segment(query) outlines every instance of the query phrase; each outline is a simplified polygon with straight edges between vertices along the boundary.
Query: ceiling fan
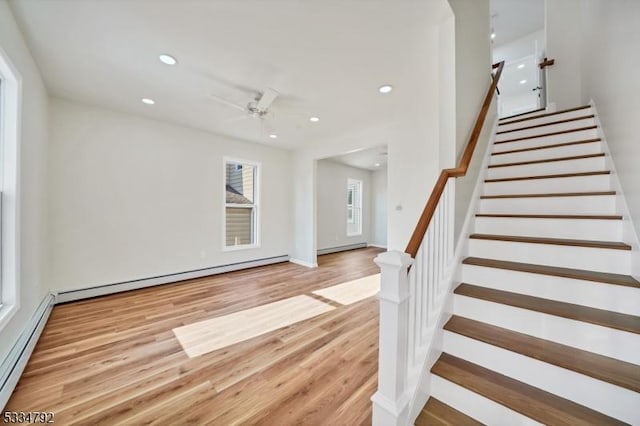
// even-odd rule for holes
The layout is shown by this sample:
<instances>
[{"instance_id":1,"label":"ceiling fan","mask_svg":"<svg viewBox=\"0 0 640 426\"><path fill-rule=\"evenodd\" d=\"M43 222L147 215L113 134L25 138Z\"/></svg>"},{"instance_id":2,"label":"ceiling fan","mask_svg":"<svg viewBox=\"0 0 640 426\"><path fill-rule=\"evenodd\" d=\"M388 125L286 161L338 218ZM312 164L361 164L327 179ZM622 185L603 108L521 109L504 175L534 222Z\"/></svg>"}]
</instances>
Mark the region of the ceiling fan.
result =
<instances>
[{"instance_id":1,"label":"ceiling fan","mask_svg":"<svg viewBox=\"0 0 640 426\"><path fill-rule=\"evenodd\" d=\"M220 103L241 111L251 117L261 119L268 114L269 108L279 95L279 92L271 88L266 88L264 92L260 93L251 101L245 106L236 103L213 94L208 95L210 98Z\"/></svg>"}]
</instances>

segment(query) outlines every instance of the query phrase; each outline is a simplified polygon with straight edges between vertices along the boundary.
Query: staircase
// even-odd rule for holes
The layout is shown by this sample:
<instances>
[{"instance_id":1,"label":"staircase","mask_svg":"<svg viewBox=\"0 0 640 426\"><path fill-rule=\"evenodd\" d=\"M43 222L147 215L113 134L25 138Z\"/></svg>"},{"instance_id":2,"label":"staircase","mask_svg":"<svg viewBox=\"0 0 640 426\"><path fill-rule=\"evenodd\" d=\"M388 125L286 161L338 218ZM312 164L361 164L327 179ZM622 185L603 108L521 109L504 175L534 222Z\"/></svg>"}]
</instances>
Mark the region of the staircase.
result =
<instances>
[{"instance_id":1,"label":"staircase","mask_svg":"<svg viewBox=\"0 0 640 426\"><path fill-rule=\"evenodd\" d=\"M599 138L593 110L589 105L552 113L539 112L500 120L468 246L468 254L460 267L461 282L454 290L452 315L445 324L441 346L442 353L430 370L430 398L416 420L415 425L464 425L469 424L512 425L531 424L570 425L640 424L640 283L630 276L632 247L621 240L623 222L608 168L603 143Z\"/></svg>"}]
</instances>

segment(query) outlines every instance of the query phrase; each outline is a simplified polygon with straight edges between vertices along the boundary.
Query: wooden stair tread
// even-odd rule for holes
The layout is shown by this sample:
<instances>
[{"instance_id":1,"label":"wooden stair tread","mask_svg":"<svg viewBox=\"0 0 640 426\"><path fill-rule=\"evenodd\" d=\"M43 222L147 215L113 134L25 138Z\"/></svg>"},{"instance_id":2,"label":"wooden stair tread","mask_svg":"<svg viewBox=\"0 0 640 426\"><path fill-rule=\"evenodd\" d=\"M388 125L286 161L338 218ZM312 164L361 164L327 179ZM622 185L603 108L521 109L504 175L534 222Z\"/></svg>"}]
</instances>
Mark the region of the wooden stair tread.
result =
<instances>
[{"instance_id":1,"label":"wooden stair tread","mask_svg":"<svg viewBox=\"0 0 640 426\"><path fill-rule=\"evenodd\" d=\"M492 179L485 179L485 183L505 182L514 181L530 180L549 179L559 178L582 177L604 175L610 175L611 171L594 171L592 172L568 173L545 175L541 175L527 176L506 178Z\"/></svg>"},{"instance_id":2,"label":"wooden stair tread","mask_svg":"<svg viewBox=\"0 0 640 426\"><path fill-rule=\"evenodd\" d=\"M576 107L562 110L553 112L536 115L515 120L510 120L511 118L523 115L532 113L536 111L532 111L524 113L518 114L508 117L501 118L498 125L506 125L524 121L530 120L547 117L580 110L590 108L590 105L586 105L584 106ZM541 109L537 111L539 111L544 110Z\"/></svg>"},{"instance_id":3,"label":"wooden stair tread","mask_svg":"<svg viewBox=\"0 0 640 426\"><path fill-rule=\"evenodd\" d=\"M522 218L545 219L567 219L590 220L622 220L622 215L572 215L550 214L476 214L475 217L507 218Z\"/></svg>"},{"instance_id":4,"label":"wooden stair tread","mask_svg":"<svg viewBox=\"0 0 640 426\"><path fill-rule=\"evenodd\" d=\"M577 128L559 131L539 134L534 135L515 138L497 141L494 142L494 145L519 141L557 135L571 133L588 130L592 130L598 127L594 125L592 126L588 126Z\"/></svg>"},{"instance_id":5,"label":"wooden stair tread","mask_svg":"<svg viewBox=\"0 0 640 426\"><path fill-rule=\"evenodd\" d=\"M640 334L640 317L563 302L499 290L462 283L453 291L456 294L538 312L615 329L637 334Z\"/></svg>"},{"instance_id":6,"label":"wooden stair tread","mask_svg":"<svg viewBox=\"0 0 640 426\"><path fill-rule=\"evenodd\" d=\"M626 275L591 271L524 263L473 257L468 257L463 260L463 264L501 269L552 276L595 282L606 284L618 285L630 287L640 288L640 283L631 276Z\"/></svg>"},{"instance_id":7,"label":"wooden stair tread","mask_svg":"<svg viewBox=\"0 0 640 426\"><path fill-rule=\"evenodd\" d=\"M515 117L519 117L524 115L531 114L538 112L544 111L547 109L545 108L540 108L533 110L516 114L514 114L510 116L499 118L499 121L505 120L509 120L515 118ZM504 123L507 124L509 123Z\"/></svg>"},{"instance_id":8,"label":"wooden stair tread","mask_svg":"<svg viewBox=\"0 0 640 426\"><path fill-rule=\"evenodd\" d=\"M514 198L531 198L554 197L563 197L586 196L605 196L614 195L617 193L614 191L595 191L591 192L580 192L558 193L549 193L527 194L514 194L492 195L484 195L479 198L483 199L491 199Z\"/></svg>"},{"instance_id":9,"label":"wooden stair tread","mask_svg":"<svg viewBox=\"0 0 640 426\"><path fill-rule=\"evenodd\" d=\"M516 166L525 165L545 163L552 162L567 161L592 158L600 157L604 157L606 155L603 153L596 153L594 154L590 154L574 156L562 157L553 158L540 160L534 160L517 162L493 165L489 165L488 168L496 168Z\"/></svg>"},{"instance_id":10,"label":"wooden stair tread","mask_svg":"<svg viewBox=\"0 0 640 426\"><path fill-rule=\"evenodd\" d=\"M554 144L535 147L516 149L498 152L494 152L490 155L501 155L515 153L555 148L576 145L600 142L602 138L594 138L592 139L588 139L577 141L561 143Z\"/></svg>"},{"instance_id":11,"label":"wooden stair tread","mask_svg":"<svg viewBox=\"0 0 640 426\"><path fill-rule=\"evenodd\" d=\"M603 425L615 424L619 425L624 423L578 404L480 366L448 354L444 352L431 369L432 373L494 401L543 424L560 425L592 424Z\"/></svg>"},{"instance_id":12,"label":"wooden stair tread","mask_svg":"<svg viewBox=\"0 0 640 426\"><path fill-rule=\"evenodd\" d=\"M477 426L483 424L464 414L435 398L430 397L415 422L415 426Z\"/></svg>"},{"instance_id":13,"label":"wooden stair tread","mask_svg":"<svg viewBox=\"0 0 640 426\"><path fill-rule=\"evenodd\" d=\"M496 132L496 134L502 134L531 129L543 127L547 126L560 124L583 120L593 118L596 116L592 114L590 115L581 116L562 120L553 121L545 123L534 125L513 129L501 131Z\"/></svg>"},{"instance_id":14,"label":"wooden stair tread","mask_svg":"<svg viewBox=\"0 0 640 426\"><path fill-rule=\"evenodd\" d=\"M509 235L483 234L474 233L468 237L472 239L477 239L499 241L541 244L557 245L581 247L626 250L632 250L631 246L623 242L601 241L586 240L566 239L559 238L537 237L513 236Z\"/></svg>"},{"instance_id":15,"label":"wooden stair tread","mask_svg":"<svg viewBox=\"0 0 640 426\"><path fill-rule=\"evenodd\" d=\"M589 376L640 393L640 366L601 355L520 333L455 315L445 324L444 329L467 337L551 364Z\"/></svg>"}]
</instances>

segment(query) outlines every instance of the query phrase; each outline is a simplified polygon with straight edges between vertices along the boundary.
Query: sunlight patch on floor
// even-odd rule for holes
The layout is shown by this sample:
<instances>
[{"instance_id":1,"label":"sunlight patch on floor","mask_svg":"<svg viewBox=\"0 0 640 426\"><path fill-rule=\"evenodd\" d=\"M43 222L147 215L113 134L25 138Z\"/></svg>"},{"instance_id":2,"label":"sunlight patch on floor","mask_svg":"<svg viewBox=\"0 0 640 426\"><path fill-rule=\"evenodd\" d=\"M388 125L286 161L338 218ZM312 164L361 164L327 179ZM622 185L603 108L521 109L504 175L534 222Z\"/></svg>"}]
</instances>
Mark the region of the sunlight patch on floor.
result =
<instances>
[{"instance_id":1,"label":"sunlight patch on floor","mask_svg":"<svg viewBox=\"0 0 640 426\"><path fill-rule=\"evenodd\" d=\"M244 341L316 316L331 311L334 307L306 295L300 295L249 309L176 328L172 330L190 359L243 341Z\"/></svg>"},{"instance_id":2,"label":"sunlight patch on floor","mask_svg":"<svg viewBox=\"0 0 640 426\"><path fill-rule=\"evenodd\" d=\"M336 285L312 292L312 293L341 304L344 305L348 305L376 295L380 289L380 274L373 275Z\"/></svg>"}]
</instances>

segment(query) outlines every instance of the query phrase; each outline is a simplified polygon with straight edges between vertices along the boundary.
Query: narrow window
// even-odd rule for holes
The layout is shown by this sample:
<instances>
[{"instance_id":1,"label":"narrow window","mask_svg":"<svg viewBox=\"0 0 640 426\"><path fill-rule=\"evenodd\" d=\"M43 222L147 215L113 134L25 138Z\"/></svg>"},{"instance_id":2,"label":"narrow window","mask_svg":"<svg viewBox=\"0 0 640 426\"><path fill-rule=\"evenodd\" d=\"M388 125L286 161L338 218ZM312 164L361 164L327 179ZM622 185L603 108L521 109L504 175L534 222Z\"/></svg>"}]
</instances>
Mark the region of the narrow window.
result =
<instances>
[{"instance_id":1,"label":"narrow window","mask_svg":"<svg viewBox=\"0 0 640 426\"><path fill-rule=\"evenodd\" d=\"M225 244L225 249L236 249L254 247L258 245L258 218L259 168L257 164L242 160L235 160L225 159L225 210L224 214Z\"/></svg>"},{"instance_id":2,"label":"narrow window","mask_svg":"<svg viewBox=\"0 0 640 426\"><path fill-rule=\"evenodd\" d=\"M362 234L362 181L349 178L347 185L347 236L356 236Z\"/></svg>"}]
</instances>

